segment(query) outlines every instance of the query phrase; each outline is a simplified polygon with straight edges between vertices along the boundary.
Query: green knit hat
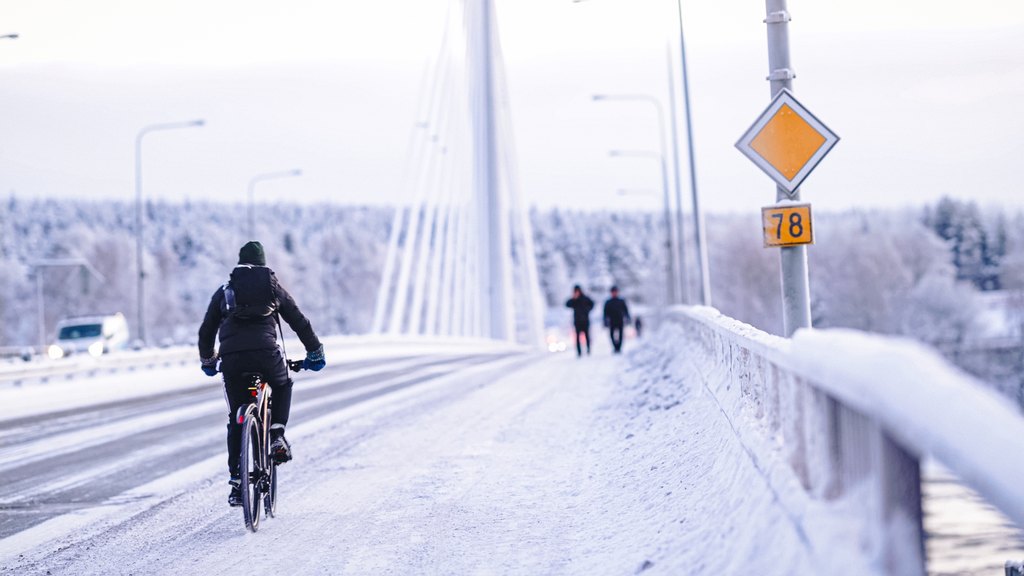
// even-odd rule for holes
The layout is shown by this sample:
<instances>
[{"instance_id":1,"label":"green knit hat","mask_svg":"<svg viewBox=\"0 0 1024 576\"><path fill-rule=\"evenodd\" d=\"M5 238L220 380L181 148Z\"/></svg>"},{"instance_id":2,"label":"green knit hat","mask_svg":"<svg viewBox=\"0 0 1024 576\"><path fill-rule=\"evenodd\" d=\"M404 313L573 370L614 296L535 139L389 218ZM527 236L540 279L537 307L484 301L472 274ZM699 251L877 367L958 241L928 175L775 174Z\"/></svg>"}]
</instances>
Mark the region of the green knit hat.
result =
<instances>
[{"instance_id":1,"label":"green knit hat","mask_svg":"<svg viewBox=\"0 0 1024 576\"><path fill-rule=\"evenodd\" d=\"M263 247L261 243L257 241L250 241L241 248L239 254L239 264L248 264L262 266L266 266L266 260Z\"/></svg>"}]
</instances>

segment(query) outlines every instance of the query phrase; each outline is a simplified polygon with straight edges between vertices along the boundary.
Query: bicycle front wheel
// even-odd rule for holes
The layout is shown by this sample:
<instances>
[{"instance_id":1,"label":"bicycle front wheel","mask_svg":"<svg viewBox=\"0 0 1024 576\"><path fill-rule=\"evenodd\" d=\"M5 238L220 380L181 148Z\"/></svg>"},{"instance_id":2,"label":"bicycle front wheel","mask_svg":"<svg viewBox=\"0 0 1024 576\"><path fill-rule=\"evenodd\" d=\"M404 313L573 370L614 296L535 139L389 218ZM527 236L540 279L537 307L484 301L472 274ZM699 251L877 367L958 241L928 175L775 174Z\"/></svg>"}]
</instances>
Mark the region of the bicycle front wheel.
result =
<instances>
[{"instance_id":1,"label":"bicycle front wheel","mask_svg":"<svg viewBox=\"0 0 1024 576\"><path fill-rule=\"evenodd\" d=\"M241 487L243 515L247 529L253 532L257 531L259 527L263 469L264 464L261 455L261 441L258 423L254 414L250 413L245 416L242 426L243 428L240 459Z\"/></svg>"}]
</instances>

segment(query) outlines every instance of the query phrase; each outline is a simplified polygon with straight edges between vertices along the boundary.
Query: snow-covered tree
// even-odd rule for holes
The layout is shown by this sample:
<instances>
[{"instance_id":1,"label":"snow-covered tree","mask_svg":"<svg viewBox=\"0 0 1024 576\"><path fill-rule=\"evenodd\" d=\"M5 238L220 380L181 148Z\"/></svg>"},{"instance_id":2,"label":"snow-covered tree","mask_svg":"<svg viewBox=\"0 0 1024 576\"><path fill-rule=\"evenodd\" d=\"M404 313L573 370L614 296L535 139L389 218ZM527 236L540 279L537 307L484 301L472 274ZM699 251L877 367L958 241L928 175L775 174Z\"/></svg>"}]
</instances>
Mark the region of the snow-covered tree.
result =
<instances>
[{"instance_id":1,"label":"snow-covered tree","mask_svg":"<svg viewBox=\"0 0 1024 576\"><path fill-rule=\"evenodd\" d=\"M970 281L983 290L998 290L1000 285L999 274L999 261L1002 254L998 239L994 248L991 244L991 235L987 229L976 204L957 201L949 198L942 198L934 209L927 209L923 220L939 237L948 242L958 279Z\"/></svg>"}]
</instances>

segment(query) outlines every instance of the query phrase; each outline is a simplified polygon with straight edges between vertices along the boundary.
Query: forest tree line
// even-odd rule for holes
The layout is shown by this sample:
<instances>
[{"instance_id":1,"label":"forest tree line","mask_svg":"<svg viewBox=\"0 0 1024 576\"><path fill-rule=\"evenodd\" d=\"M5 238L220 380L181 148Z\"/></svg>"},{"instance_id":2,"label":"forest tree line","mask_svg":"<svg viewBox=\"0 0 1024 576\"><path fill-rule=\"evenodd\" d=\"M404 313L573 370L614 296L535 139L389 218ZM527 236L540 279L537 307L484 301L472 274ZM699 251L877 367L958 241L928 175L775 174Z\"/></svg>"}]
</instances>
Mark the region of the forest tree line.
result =
<instances>
[{"instance_id":1,"label":"forest tree line","mask_svg":"<svg viewBox=\"0 0 1024 576\"><path fill-rule=\"evenodd\" d=\"M972 203L946 199L922 210L859 210L815 215L815 243L809 250L813 321L816 327L845 327L914 338L937 346L955 359L960 348L1008 333L1020 340L1024 316L1018 295L1024 292L1024 214L985 210ZM66 315L124 312L134 330L136 305L134 205L126 202L20 198L11 195L0 212L0 259L5 271L0 280L0 347L37 344L36 274L42 274L47 328ZM370 328L394 210L382 207L279 204L259 208L256 238L265 244L269 264L322 333L360 333ZM559 308L576 282L601 296L614 283L636 305L657 305L665 301L665 234L660 213L555 210L531 211L542 292L551 308ZM191 342L213 291L225 281L246 238L244 206L208 202L146 203L145 261L148 275L146 304L150 342ZM713 305L724 313L774 334L782 330L777 250L762 248L760 214L709 215L707 229ZM103 283L74 268L34 268L41 259L84 257L105 277ZM692 302L698 292L694 251L687 252L687 279ZM991 303L998 294L1010 326L993 325ZM1001 387L1019 390L1022 369L1007 367Z\"/></svg>"}]
</instances>

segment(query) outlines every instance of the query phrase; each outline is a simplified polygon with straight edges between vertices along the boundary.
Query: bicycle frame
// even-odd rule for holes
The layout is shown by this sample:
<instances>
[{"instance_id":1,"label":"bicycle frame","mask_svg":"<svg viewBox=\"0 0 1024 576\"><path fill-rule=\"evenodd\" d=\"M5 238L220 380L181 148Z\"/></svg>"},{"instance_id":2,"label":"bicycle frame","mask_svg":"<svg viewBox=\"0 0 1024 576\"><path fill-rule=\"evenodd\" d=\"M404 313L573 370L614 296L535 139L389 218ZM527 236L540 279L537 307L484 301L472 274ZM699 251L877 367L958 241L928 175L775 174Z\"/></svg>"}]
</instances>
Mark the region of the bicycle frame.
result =
<instances>
[{"instance_id":1,"label":"bicycle frame","mask_svg":"<svg viewBox=\"0 0 1024 576\"><path fill-rule=\"evenodd\" d=\"M241 454L243 511L246 527L253 532L258 530L261 502L269 518L273 517L276 506L276 467L269 454L269 434L272 390L262 378L261 374L252 374L250 389L255 401L239 407L236 420L243 426ZM253 459L252 466L249 465L249 458Z\"/></svg>"},{"instance_id":2,"label":"bicycle frame","mask_svg":"<svg viewBox=\"0 0 1024 576\"><path fill-rule=\"evenodd\" d=\"M235 416L237 423L242 426L240 458L241 486L243 515L246 526L252 533L258 530L260 512L259 508L261 500L267 517L274 517L276 513L277 473L277 463L270 457L269 434L271 423L271 399L272 389L259 373L250 373L245 376L250 378L249 390L254 400L239 407ZM298 372L303 369L303 361L286 361L287 367L292 371Z\"/></svg>"},{"instance_id":3,"label":"bicycle frame","mask_svg":"<svg viewBox=\"0 0 1024 576\"><path fill-rule=\"evenodd\" d=\"M259 374L253 374L251 384L248 388L256 398L254 402L239 407L238 419L238 423L243 423L246 416L252 414L256 416L263 425L261 428L261 441L265 441L269 430L270 412L270 399L272 390L262 378Z\"/></svg>"}]
</instances>

